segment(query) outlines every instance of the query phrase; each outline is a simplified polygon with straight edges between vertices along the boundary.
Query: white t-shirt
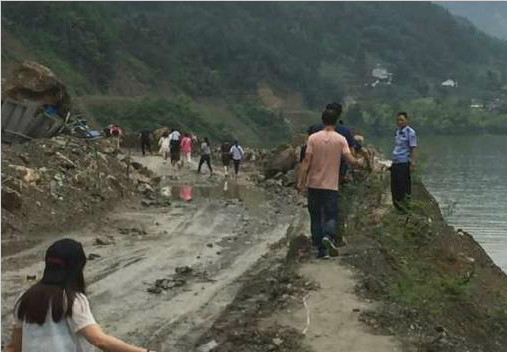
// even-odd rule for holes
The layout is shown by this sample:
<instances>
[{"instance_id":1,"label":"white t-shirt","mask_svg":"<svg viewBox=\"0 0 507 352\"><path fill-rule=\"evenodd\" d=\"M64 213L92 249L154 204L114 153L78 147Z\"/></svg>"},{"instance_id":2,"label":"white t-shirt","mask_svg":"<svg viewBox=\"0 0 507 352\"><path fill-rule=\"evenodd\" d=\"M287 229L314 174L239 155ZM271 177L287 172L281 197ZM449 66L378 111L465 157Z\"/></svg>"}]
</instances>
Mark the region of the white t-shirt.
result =
<instances>
[{"instance_id":1,"label":"white t-shirt","mask_svg":"<svg viewBox=\"0 0 507 352\"><path fill-rule=\"evenodd\" d=\"M169 137L161 137L161 139L159 141L159 145L162 149L166 149L168 150L170 146L170 141Z\"/></svg>"},{"instance_id":2,"label":"white t-shirt","mask_svg":"<svg viewBox=\"0 0 507 352\"><path fill-rule=\"evenodd\" d=\"M171 141L174 140L179 140L181 135L179 131L173 131L173 132L169 134L169 138Z\"/></svg>"},{"instance_id":3,"label":"white t-shirt","mask_svg":"<svg viewBox=\"0 0 507 352\"><path fill-rule=\"evenodd\" d=\"M241 146L239 146L233 145L230 150L230 154L232 154L232 158L235 160L241 160L243 156L244 152Z\"/></svg>"},{"instance_id":4,"label":"white t-shirt","mask_svg":"<svg viewBox=\"0 0 507 352\"><path fill-rule=\"evenodd\" d=\"M17 305L14 311L14 326L17 328L22 328L22 352L38 352L43 351L50 352L96 352L95 348L82 336L76 333L87 325L97 324L91 312L88 300L84 294L78 293L73 303L72 312L72 317L67 317L56 323L52 319L50 306L46 320L42 326L35 323L27 323L18 319L17 314Z\"/></svg>"}]
</instances>

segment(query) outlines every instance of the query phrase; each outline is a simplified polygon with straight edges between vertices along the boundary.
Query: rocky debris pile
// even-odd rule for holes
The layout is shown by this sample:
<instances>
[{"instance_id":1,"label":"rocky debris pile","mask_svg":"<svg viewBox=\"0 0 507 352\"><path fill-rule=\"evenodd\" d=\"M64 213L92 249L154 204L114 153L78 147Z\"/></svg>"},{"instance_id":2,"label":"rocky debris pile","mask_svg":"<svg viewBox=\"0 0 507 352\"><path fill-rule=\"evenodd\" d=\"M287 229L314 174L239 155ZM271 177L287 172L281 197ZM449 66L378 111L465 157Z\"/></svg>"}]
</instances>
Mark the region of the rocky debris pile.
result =
<instances>
[{"instance_id":1,"label":"rocky debris pile","mask_svg":"<svg viewBox=\"0 0 507 352\"><path fill-rule=\"evenodd\" d=\"M276 189L282 187L293 187L296 185L299 166L297 158L297 149L290 146L282 146L278 148L270 151L260 150L255 150L252 157L256 164L256 168L263 171L260 173L252 173L248 178L253 182L268 188Z\"/></svg>"},{"instance_id":2,"label":"rocky debris pile","mask_svg":"<svg viewBox=\"0 0 507 352\"><path fill-rule=\"evenodd\" d=\"M30 61L23 61L14 72L12 79L2 81L2 102L8 98L22 102L27 100L38 103L40 105L58 105L58 114L64 118L70 109L71 100L65 86L50 69L38 63Z\"/></svg>"},{"instance_id":3,"label":"rocky debris pile","mask_svg":"<svg viewBox=\"0 0 507 352\"><path fill-rule=\"evenodd\" d=\"M158 143L158 142L164 133L170 133L170 132L169 128L165 127L161 127L163 128L159 128L153 131L153 137L155 142Z\"/></svg>"},{"instance_id":4,"label":"rocky debris pile","mask_svg":"<svg viewBox=\"0 0 507 352\"><path fill-rule=\"evenodd\" d=\"M271 155L267 156L265 163L264 170L264 174L266 179L273 178L278 175L286 173L294 169L298 162L297 151L295 147L289 146L282 146L277 149L271 152Z\"/></svg>"},{"instance_id":5,"label":"rocky debris pile","mask_svg":"<svg viewBox=\"0 0 507 352\"><path fill-rule=\"evenodd\" d=\"M160 294L164 291L170 290L185 286L189 280L197 280L203 282L210 281L210 280L206 271L201 271L195 270L189 266L181 266L175 268L175 273L169 277L161 279L157 279L149 288L148 286L147 292L154 294Z\"/></svg>"},{"instance_id":6,"label":"rocky debris pile","mask_svg":"<svg viewBox=\"0 0 507 352\"><path fill-rule=\"evenodd\" d=\"M116 242L113 236L107 235L109 236L99 237L95 238L94 242L94 245L101 246L105 246L115 244Z\"/></svg>"},{"instance_id":7,"label":"rocky debris pile","mask_svg":"<svg viewBox=\"0 0 507 352\"><path fill-rule=\"evenodd\" d=\"M47 228L53 228L83 218L83 214L98 213L97 209L108 209L114 200L132 196L138 193L150 196L155 193L154 188L160 180L153 178L150 171L138 163L132 162L107 140L90 141L67 136L60 136L49 139L38 139L22 144L4 145L2 149L2 171L1 175L2 189L2 219L4 235L34 231L40 232Z\"/></svg>"},{"instance_id":8,"label":"rocky debris pile","mask_svg":"<svg viewBox=\"0 0 507 352\"><path fill-rule=\"evenodd\" d=\"M302 147L294 145L283 145L267 153L262 153L257 150L258 160L261 160L261 166L264 171L264 175L255 175L251 177L254 182L263 183L267 188L286 187L295 187L297 183L300 168L299 155ZM354 156L363 161L367 173L374 171L379 172L386 168L384 161L374 157L378 154L373 147L362 147L351 151ZM352 177L361 177L365 175L364 170L351 168L349 174ZM356 136L362 141L364 142L364 137L360 136Z\"/></svg>"},{"instance_id":9,"label":"rocky debris pile","mask_svg":"<svg viewBox=\"0 0 507 352\"><path fill-rule=\"evenodd\" d=\"M118 228L119 233L123 235L139 236L143 236L148 234L146 230L142 228L136 227L122 227Z\"/></svg>"}]
</instances>

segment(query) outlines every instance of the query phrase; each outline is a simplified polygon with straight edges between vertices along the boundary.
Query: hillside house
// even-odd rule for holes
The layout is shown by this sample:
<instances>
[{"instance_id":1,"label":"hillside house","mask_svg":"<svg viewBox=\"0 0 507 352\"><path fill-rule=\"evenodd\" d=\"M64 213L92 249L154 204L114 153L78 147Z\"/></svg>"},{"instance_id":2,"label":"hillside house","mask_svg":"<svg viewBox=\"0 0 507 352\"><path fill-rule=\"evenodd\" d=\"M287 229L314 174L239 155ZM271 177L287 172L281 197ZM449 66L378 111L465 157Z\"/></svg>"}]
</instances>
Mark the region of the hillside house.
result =
<instances>
[{"instance_id":1,"label":"hillside house","mask_svg":"<svg viewBox=\"0 0 507 352\"><path fill-rule=\"evenodd\" d=\"M451 79L448 79L440 84L445 87L450 87L454 88L458 87L458 82Z\"/></svg>"},{"instance_id":2,"label":"hillside house","mask_svg":"<svg viewBox=\"0 0 507 352\"><path fill-rule=\"evenodd\" d=\"M380 84L385 84L390 85L392 82L392 78L393 74L389 72L386 68L380 67L378 64L377 67L372 70L371 74L374 79L375 79L373 83L370 84L370 86L374 87Z\"/></svg>"}]
</instances>

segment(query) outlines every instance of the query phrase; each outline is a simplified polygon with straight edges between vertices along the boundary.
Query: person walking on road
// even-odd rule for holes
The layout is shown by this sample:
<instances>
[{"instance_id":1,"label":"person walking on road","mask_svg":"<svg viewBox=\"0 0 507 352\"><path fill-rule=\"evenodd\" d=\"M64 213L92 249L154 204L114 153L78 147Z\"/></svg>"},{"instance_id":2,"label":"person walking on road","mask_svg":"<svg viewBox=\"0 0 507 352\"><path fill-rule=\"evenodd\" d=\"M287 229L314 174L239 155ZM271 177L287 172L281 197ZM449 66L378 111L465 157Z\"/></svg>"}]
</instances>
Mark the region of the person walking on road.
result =
<instances>
[{"instance_id":1,"label":"person walking on road","mask_svg":"<svg viewBox=\"0 0 507 352\"><path fill-rule=\"evenodd\" d=\"M181 151L180 144L180 139L181 135L180 132L174 129L171 129L171 133L169 134L170 146L170 150L171 164L173 168L177 165L180 160L180 149Z\"/></svg>"},{"instance_id":2,"label":"person walking on road","mask_svg":"<svg viewBox=\"0 0 507 352\"><path fill-rule=\"evenodd\" d=\"M204 162L206 162L210 172L210 176L212 176L213 172L211 164L211 146L207 137L205 137L203 143L202 141L200 149L201 153L201 154L197 172L198 172L199 175L201 172L201 168Z\"/></svg>"},{"instance_id":3,"label":"person walking on road","mask_svg":"<svg viewBox=\"0 0 507 352\"><path fill-rule=\"evenodd\" d=\"M44 272L41 280L26 290L16 301L14 307L14 321L11 340L3 350L7 352L62 352L75 351L90 352L95 351L94 346L103 351L126 352L146 352L151 350L131 345L105 333L97 323L91 311L89 302L85 294L85 282L83 272L86 262L86 257L81 243L71 239L62 239L53 243L46 251Z\"/></svg>"},{"instance_id":4,"label":"person walking on road","mask_svg":"<svg viewBox=\"0 0 507 352\"><path fill-rule=\"evenodd\" d=\"M230 154L231 148L231 144L228 142L223 142L221 146L221 153L222 163L224 167L224 173L227 178L228 174L228 169L230 164L231 156L231 152Z\"/></svg>"},{"instance_id":5,"label":"person walking on road","mask_svg":"<svg viewBox=\"0 0 507 352\"><path fill-rule=\"evenodd\" d=\"M346 139L349 147L354 149L358 147L357 143L354 138L351 130L347 127L345 125L341 118L336 126L335 130ZM347 163L343 160L341 160L340 169L340 184L342 185L346 181L347 175L348 167ZM340 116L343 108L341 104L334 102L326 105L326 110L331 110L337 112ZM324 124L316 124L309 127L309 131L313 131L311 132L314 133L324 129Z\"/></svg>"},{"instance_id":6,"label":"person walking on road","mask_svg":"<svg viewBox=\"0 0 507 352\"><path fill-rule=\"evenodd\" d=\"M242 147L239 144L237 140L235 140L230 150L230 152L234 165L235 179L237 179L239 171L239 167L242 159L244 155L244 151Z\"/></svg>"},{"instance_id":7,"label":"person walking on road","mask_svg":"<svg viewBox=\"0 0 507 352\"><path fill-rule=\"evenodd\" d=\"M187 159L186 160L189 164L191 163L192 143L192 139L191 139L189 134L185 132L184 136L181 141L181 151L183 152L184 158L183 160Z\"/></svg>"},{"instance_id":8,"label":"person walking on road","mask_svg":"<svg viewBox=\"0 0 507 352\"><path fill-rule=\"evenodd\" d=\"M324 125L324 129L310 135L307 146L298 181L298 189L301 193L307 188L308 208L310 214L312 239L318 250L318 258L326 258L339 255L335 242L337 226L338 206L339 168L342 157L353 165L361 165L360 161L354 158L351 153L346 139L335 131L336 125L339 115L335 110L326 110L322 115L322 121Z\"/></svg>"},{"instance_id":9,"label":"person walking on road","mask_svg":"<svg viewBox=\"0 0 507 352\"><path fill-rule=\"evenodd\" d=\"M115 145L117 149L120 149L120 142L122 134L121 130L118 125L119 124L114 123L111 127L110 130L110 134L112 137Z\"/></svg>"},{"instance_id":10,"label":"person walking on road","mask_svg":"<svg viewBox=\"0 0 507 352\"><path fill-rule=\"evenodd\" d=\"M391 173L391 189L393 205L399 210L406 211L411 193L411 171L415 170L416 162L416 155L417 139L416 132L408 124L408 114L405 112L400 112L397 116L396 121L397 127L394 140L395 144L392 154L392 164L390 169Z\"/></svg>"},{"instance_id":11,"label":"person walking on road","mask_svg":"<svg viewBox=\"0 0 507 352\"><path fill-rule=\"evenodd\" d=\"M139 136L141 147L142 155L145 156L145 148L149 151L150 155L152 155L151 144L152 132L151 130L146 128L147 129L142 129L139 134Z\"/></svg>"},{"instance_id":12,"label":"person walking on road","mask_svg":"<svg viewBox=\"0 0 507 352\"><path fill-rule=\"evenodd\" d=\"M158 143L160 148L159 151L159 153L163 156L164 162L165 163L167 162L167 158L170 152L170 143L169 134L167 131L163 133Z\"/></svg>"}]
</instances>

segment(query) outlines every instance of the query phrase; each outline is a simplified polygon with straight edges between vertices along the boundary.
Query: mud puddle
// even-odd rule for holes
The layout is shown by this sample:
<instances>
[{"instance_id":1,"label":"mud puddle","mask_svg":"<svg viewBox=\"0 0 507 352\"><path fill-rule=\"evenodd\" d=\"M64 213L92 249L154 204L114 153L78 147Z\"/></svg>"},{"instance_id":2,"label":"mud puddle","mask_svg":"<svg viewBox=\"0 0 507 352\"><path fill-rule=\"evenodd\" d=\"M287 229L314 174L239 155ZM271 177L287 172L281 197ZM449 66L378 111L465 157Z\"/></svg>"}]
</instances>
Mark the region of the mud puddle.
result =
<instances>
[{"instance_id":1,"label":"mud puddle","mask_svg":"<svg viewBox=\"0 0 507 352\"><path fill-rule=\"evenodd\" d=\"M174 202L191 202L216 201L225 202L225 204L238 202L251 210L265 203L266 199L265 193L260 190L253 187L227 180L221 180L218 184L212 185L200 185L184 184L168 185L161 188L161 194L167 197Z\"/></svg>"}]
</instances>

